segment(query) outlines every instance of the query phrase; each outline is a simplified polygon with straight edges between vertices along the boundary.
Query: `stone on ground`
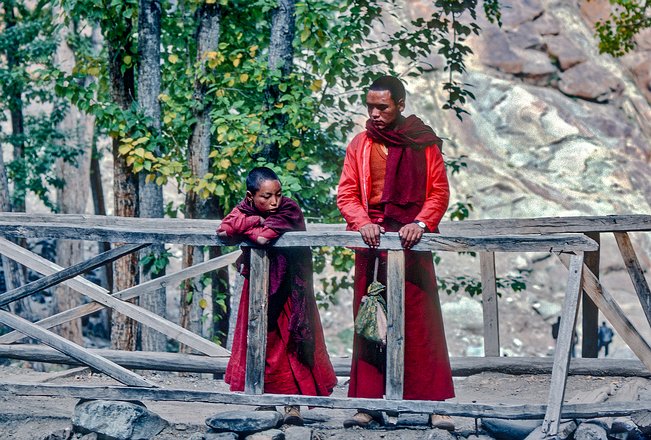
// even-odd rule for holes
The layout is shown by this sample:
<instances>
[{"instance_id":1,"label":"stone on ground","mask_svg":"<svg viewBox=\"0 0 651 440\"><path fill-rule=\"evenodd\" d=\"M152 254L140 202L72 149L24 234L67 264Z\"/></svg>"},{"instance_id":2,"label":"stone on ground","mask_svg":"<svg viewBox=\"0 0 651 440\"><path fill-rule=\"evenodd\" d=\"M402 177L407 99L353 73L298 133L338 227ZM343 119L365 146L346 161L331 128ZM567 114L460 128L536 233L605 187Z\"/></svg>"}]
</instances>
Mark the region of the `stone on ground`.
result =
<instances>
[{"instance_id":1,"label":"stone on ground","mask_svg":"<svg viewBox=\"0 0 651 440\"><path fill-rule=\"evenodd\" d=\"M235 410L218 413L206 419L206 425L216 432L222 432L231 431L243 434L249 434L279 427L282 423L283 417L279 412L271 411L244 411Z\"/></svg>"},{"instance_id":2,"label":"stone on ground","mask_svg":"<svg viewBox=\"0 0 651 440\"><path fill-rule=\"evenodd\" d=\"M486 431L497 439L523 440L535 429L540 426L541 422L538 420L510 420L485 418L481 420L482 426Z\"/></svg>"},{"instance_id":3,"label":"stone on ground","mask_svg":"<svg viewBox=\"0 0 651 440\"><path fill-rule=\"evenodd\" d=\"M288 426L285 430L285 440L312 440L312 431L310 428L297 426Z\"/></svg>"},{"instance_id":4,"label":"stone on ground","mask_svg":"<svg viewBox=\"0 0 651 440\"><path fill-rule=\"evenodd\" d=\"M271 429L265 431L259 432L246 436L245 440L285 440L285 433L278 429Z\"/></svg>"},{"instance_id":5,"label":"stone on ground","mask_svg":"<svg viewBox=\"0 0 651 440\"><path fill-rule=\"evenodd\" d=\"M581 423L577 429L574 434L574 440L608 440L607 431L602 427L595 424L589 423Z\"/></svg>"},{"instance_id":6,"label":"stone on ground","mask_svg":"<svg viewBox=\"0 0 651 440\"><path fill-rule=\"evenodd\" d=\"M94 400L79 403L75 408L72 421L75 432L88 433L95 433L118 440L150 440L168 426L168 422L149 410L141 404L121 401L112 401Z\"/></svg>"}]
</instances>

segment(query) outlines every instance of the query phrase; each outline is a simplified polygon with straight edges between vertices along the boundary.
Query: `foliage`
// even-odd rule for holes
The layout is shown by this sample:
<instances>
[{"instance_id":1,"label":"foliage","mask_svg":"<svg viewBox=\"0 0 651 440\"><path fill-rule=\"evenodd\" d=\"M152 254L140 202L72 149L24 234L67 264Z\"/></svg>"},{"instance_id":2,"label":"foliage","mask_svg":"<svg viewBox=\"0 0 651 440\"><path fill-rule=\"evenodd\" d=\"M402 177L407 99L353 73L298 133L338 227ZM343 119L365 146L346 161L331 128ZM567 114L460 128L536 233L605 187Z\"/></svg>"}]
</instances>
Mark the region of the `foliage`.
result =
<instances>
[{"instance_id":1,"label":"foliage","mask_svg":"<svg viewBox=\"0 0 651 440\"><path fill-rule=\"evenodd\" d=\"M67 133L61 132L57 126L65 115L68 106L66 102L56 98L53 92L53 82L47 73L54 68L53 61L58 42L58 26L53 23L52 5L44 0L29 6L25 3L6 1L0 13L2 28L0 36L0 102L4 102L12 117L12 134L0 133L0 145L11 145L17 155L7 165L8 178L14 182L13 204L23 205L27 192L37 195L45 205L55 210L49 191L53 187L61 187L62 181L55 174L55 162L60 159L73 162L80 148L65 141ZM6 112L0 112L0 122L6 121ZM16 125L22 121L22 131ZM24 111L30 107L29 113Z\"/></svg>"},{"instance_id":2,"label":"foliage","mask_svg":"<svg viewBox=\"0 0 651 440\"><path fill-rule=\"evenodd\" d=\"M464 275L450 277L437 277L438 285L439 289L449 295L463 291L469 294L470 296L481 295L482 291L482 283L477 278ZM531 270L525 269L521 269L515 274L496 278L497 295L501 297L502 293L499 290L509 289L514 292L523 291L526 287L526 280Z\"/></svg>"},{"instance_id":3,"label":"foliage","mask_svg":"<svg viewBox=\"0 0 651 440\"><path fill-rule=\"evenodd\" d=\"M651 8L651 1L647 0L642 1L628 0L610 0L610 4L614 5L613 11L609 18L596 23L595 28L599 41L599 49L600 53L607 53L617 57L622 56L635 48L634 38L642 29L651 27L651 16L648 12Z\"/></svg>"}]
</instances>

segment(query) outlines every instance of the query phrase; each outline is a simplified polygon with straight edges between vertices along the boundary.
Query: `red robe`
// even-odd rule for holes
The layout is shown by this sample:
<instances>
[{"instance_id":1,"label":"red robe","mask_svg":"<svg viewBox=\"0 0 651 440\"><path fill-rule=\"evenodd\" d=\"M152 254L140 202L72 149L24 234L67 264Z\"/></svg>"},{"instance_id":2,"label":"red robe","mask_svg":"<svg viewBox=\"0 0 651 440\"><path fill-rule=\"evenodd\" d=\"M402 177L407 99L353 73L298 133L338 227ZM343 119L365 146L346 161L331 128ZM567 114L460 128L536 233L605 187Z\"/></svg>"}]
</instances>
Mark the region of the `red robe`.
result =
<instances>
[{"instance_id":1,"label":"red robe","mask_svg":"<svg viewBox=\"0 0 651 440\"><path fill-rule=\"evenodd\" d=\"M455 396L438 295L432 256L430 252L405 251L405 322L404 399L444 400ZM338 190L337 204L348 225L348 230L356 230L369 223L377 223L383 225L387 231L397 231L405 222L415 220L423 221L430 231L436 231L439 223L447 208L449 197L449 188L443 159L438 145L432 144L420 150L420 182L424 182L422 201L418 202L418 209L406 210L402 214L412 216L400 223L385 217L387 211L378 211L369 206L372 186L370 161L373 142L367 132L362 132L354 138L348 147ZM385 390L385 354L379 346L355 335L348 397L382 398ZM356 252L353 312L355 317L362 299L373 276L374 262L374 250L361 250ZM378 272L378 280L386 284L386 254L382 255ZM415 186L410 202L417 201L419 195Z\"/></svg>"},{"instance_id":2,"label":"red robe","mask_svg":"<svg viewBox=\"0 0 651 440\"><path fill-rule=\"evenodd\" d=\"M268 253L270 261L270 276L269 323L266 350L264 392L278 394L296 394L321 396L330 394L337 382L326 348L316 301L313 294L311 254L309 249L271 249ZM225 218L217 232L227 232L230 237L256 239L259 235L272 240L288 230L305 230L304 220L299 207L293 200L283 196L278 212L267 217L258 216L253 207L243 202ZM230 384L231 391L243 391L245 382L249 304L249 285L248 274L249 254L246 249L243 256L245 282L243 286L231 355L225 375L225 381Z\"/></svg>"}]
</instances>

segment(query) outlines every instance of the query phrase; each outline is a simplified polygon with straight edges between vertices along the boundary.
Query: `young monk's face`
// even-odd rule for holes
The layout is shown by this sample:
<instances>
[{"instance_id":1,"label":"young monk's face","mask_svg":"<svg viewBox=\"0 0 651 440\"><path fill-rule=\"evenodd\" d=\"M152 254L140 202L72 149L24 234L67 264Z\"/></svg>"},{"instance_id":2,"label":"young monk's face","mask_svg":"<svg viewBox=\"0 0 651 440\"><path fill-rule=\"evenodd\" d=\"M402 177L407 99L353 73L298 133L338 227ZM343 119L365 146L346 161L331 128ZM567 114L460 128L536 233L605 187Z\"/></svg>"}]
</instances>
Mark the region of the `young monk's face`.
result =
<instances>
[{"instance_id":1,"label":"young monk's face","mask_svg":"<svg viewBox=\"0 0 651 440\"><path fill-rule=\"evenodd\" d=\"M380 91L372 90L367 93L366 99L368 114L373 124L380 130L384 130L390 128L404 109L404 100L400 100L396 103L391 96L391 92L387 90Z\"/></svg>"},{"instance_id":2,"label":"young monk's face","mask_svg":"<svg viewBox=\"0 0 651 440\"><path fill-rule=\"evenodd\" d=\"M250 197L255 208L264 216L266 216L274 213L278 210L282 197L282 188L280 182L277 180L265 180L260 183L259 189L252 195L249 191L246 195Z\"/></svg>"}]
</instances>

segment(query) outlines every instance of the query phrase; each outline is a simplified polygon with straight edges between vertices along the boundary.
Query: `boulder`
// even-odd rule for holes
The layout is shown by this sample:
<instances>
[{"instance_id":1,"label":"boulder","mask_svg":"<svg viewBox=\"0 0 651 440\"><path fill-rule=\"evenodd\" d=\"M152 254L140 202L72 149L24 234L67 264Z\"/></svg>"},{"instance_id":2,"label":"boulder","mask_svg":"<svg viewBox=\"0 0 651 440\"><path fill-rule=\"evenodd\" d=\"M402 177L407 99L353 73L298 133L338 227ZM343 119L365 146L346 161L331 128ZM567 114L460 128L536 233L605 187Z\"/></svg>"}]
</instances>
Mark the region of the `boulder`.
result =
<instances>
[{"instance_id":1,"label":"boulder","mask_svg":"<svg viewBox=\"0 0 651 440\"><path fill-rule=\"evenodd\" d=\"M548 54L555 59L556 59L561 70L565 71L573 66L583 62L587 60L585 53L566 37L562 35L553 35L545 38L546 49Z\"/></svg>"},{"instance_id":2,"label":"boulder","mask_svg":"<svg viewBox=\"0 0 651 440\"><path fill-rule=\"evenodd\" d=\"M603 428L595 424L589 423L581 423L577 429L574 434L574 440L608 440L607 431Z\"/></svg>"},{"instance_id":3,"label":"boulder","mask_svg":"<svg viewBox=\"0 0 651 440\"><path fill-rule=\"evenodd\" d=\"M103 436L118 440L145 440L153 438L168 426L168 422L149 410L140 403L117 401L92 400L79 403L75 408L72 421L75 432L88 433L93 432Z\"/></svg>"},{"instance_id":4,"label":"boulder","mask_svg":"<svg viewBox=\"0 0 651 440\"><path fill-rule=\"evenodd\" d=\"M231 411L227 411L216 414L206 419L206 425L216 432L222 432L231 431L243 434L250 434L279 427L282 423L283 417L279 412L273 411L242 411L235 410Z\"/></svg>"},{"instance_id":5,"label":"boulder","mask_svg":"<svg viewBox=\"0 0 651 440\"><path fill-rule=\"evenodd\" d=\"M568 422L562 422L559 427L558 434L552 438L555 440L567 440L572 438L573 434L577 430L577 425L573 420ZM526 437L525 440L540 440L549 439L550 437L542 433L542 426L539 426Z\"/></svg>"},{"instance_id":6,"label":"boulder","mask_svg":"<svg viewBox=\"0 0 651 440\"><path fill-rule=\"evenodd\" d=\"M310 428L298 426L288 426L285 430L285 440L311 440L312 436L312 431Z\"/></svg>"},{"instance_id":7,"label":"boulder","mask_svg":"<svg viewBox=\"0 0 651 440\"><path fill-rule=\"evenodd\" d=\"M539 0L504 0L500 2L502 15L502 27L507 30L516 28L524 23L533 21L544 13L544 10Z\"/></svg>"},{"instance_id":8,"label":"boulder","mask_svg":"<svg viewBox=\"0 0 651 440\"><path fill-rule=\"evenodd\" d=\"M566 95L573 96L588 100L600 102L607 102L620 95L623 89L623 84L621 80L610 73L607 69L592 63L585 62L577 65L561 73L557 88Z\"/></svg>"},{"instance_id":9,"label":"boulder","mask_svg":"<svg viewBox=\"0 0 651 440\"><path fill-rule=\"evenodd\" d=\"M479 50L479 56L483 64L497 69L505 73L518 74L522 72L525 61L510 48L508 39L504 33L495 28L488 28L482 38L482 44Z\"/></svg>"},{"instance_id":10,"label":"boulder","mask_svg":"<svg viewBox=\"0 0 651 440\"><path fill-rule=\"evenodd\" d=\"M246 436L245 440L285 440L285 433L278 429L271 429L265 431L259 432Z\"/></svg>"},{"instance_id":11,"label":"boulder","mask_svg":"<svg viewBox=\"0 0 651 440\"><path fill-rule=\"evenodd\" d=\"M501 439L520 440L524 439L535 429L540 426L540 420L516 420L494 419L485 419L487 418L481 420L482 427L491 435L497 439Z\"/></svg>"},{"instance_id":12,"label":"boulder","mask_svg":"<svg viewBox=\"0 0 651 440\"><path fill-rule=\"evenodd\" d=\"M214 432L210 432L203 435L203 440L237 440L239 439L239 435L233 432L220 432L218 433Z\"/></svg>"}]
</instances>

